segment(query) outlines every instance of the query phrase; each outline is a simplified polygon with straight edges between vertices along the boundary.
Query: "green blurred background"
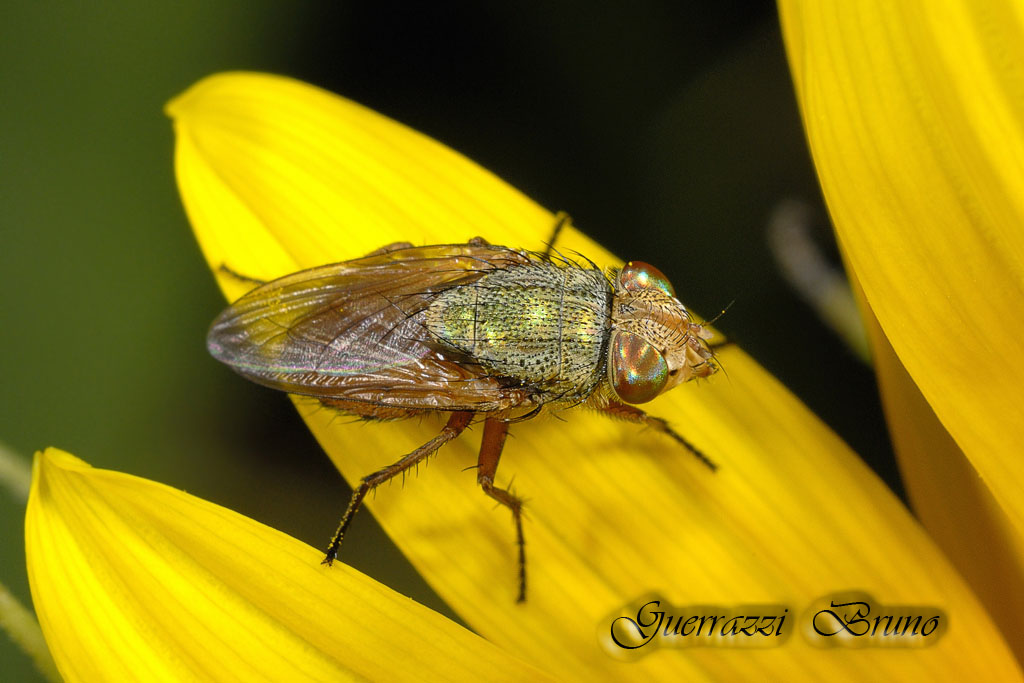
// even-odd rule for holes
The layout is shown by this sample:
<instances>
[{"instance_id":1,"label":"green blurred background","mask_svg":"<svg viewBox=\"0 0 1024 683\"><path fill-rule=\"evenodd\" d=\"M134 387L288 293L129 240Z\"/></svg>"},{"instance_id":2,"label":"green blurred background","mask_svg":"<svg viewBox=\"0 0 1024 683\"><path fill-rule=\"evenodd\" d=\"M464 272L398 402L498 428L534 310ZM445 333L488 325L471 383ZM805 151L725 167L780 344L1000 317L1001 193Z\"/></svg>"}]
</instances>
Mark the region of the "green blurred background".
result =
<instances>
[{"instance_id":1,"label":"green blurred background","mask_svg":"<svg viewBox=\"0 0 1024 683\"><path fill-rule=\"evenodd\" d=\"M319 547L331 535L348 491L283 396L240 380L206 355L205 328L224 305L194 243L173 182L171 125L161 112L164 102L210 72L232 69L264 70L295 76L351 97L439 139L483 164L552 210L568 210L576 224L623 257L650 261L663 268L688 306L709 315L736 300L718 326L773 372L898 488L872 375L783 283L766 245L765 228L773 206L789 197L822 206L796 110L773 3L753 0L709 3L652 0L599 8L588 2L284 3L251 0L213 3L10 3L0 19L0 206L0 328L2 332L0 442L27 459L42 446L57 445L94 464L162 481L237 510ZM347 538L346 561L425 603L444 609L366 515ZM22 532L24 503L2 490L0 505L0 580L28 603ZM27 659L0 635L0 667L6 680L32 680Z\"/></svg>"}]
</instances>

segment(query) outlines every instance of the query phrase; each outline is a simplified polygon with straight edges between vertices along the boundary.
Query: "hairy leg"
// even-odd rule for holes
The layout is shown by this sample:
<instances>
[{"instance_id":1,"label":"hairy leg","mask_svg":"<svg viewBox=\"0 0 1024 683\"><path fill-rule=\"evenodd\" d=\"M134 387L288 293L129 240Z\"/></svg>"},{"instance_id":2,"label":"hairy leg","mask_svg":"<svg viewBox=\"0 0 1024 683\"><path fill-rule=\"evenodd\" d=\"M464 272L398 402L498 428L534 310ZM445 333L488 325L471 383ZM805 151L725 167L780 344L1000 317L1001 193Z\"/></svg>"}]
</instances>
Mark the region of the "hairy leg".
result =
<instances>
[{"instance_id":1,"label":"hairy leg","mask_svg":"<svg viewBox=\"0 0 1024 683\"><path fill-rule=\"evenodd\" d=\"M391 465L366 476L353 492L352 497L337 530L329 544L323 564L331 565L336 558L346 532L354 516L360 507L366 495L378 486L413 467L434 453L443 445L459 436L465 429L473 418L473 412L453 412L445 426L437 436Z\"/></svg>"},{"instance_id":2,"label":"hairy leg","mask_svg":"<svg viewBox=\"0 0 1024 683\"><path fill-rule=\"evenodd\" d=\"M524 602L526 598L526 570L525 547L522 524L522 511L523 501L508 490L494 486L494 478L509 427L507 422L489 418L485 423L478 463L478 483L486 494L511 511L517 535L519 574L519 591L516 602Z\"/></svg>"},{"instance_id":3,"label":"hairy leg","mask_svg":"<svg viewBox=\"0 0 1024 683\"><path fill-rule=\"evenodd\" d=\"M674 430L665 419L652 416L642 410L631 405L613 401L598 409L605 415L650 427L669 436L679 443L692 453L696 458L713 471L717 470L717 465L701 451Z\"/></svg>"}]
</instances>

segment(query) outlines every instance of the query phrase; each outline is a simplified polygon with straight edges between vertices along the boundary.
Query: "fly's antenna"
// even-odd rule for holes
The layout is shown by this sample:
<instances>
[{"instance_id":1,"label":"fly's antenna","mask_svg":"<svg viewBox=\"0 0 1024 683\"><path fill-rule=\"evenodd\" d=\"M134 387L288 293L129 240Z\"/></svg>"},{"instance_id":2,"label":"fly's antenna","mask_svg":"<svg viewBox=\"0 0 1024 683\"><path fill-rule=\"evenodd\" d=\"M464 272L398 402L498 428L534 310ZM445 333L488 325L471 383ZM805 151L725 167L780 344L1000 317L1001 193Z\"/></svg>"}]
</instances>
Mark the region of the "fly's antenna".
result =
<instances>
[{"instance_id":1,"label":"fly's antenna","mask_svg":"<svg viewBox=\"0 0 1024 683\"><path fill-rule=\"evenodd\" d=\"M714 325L713 324L718 320L730 309L735 302L735 298L716 315L712 318L701 323L702 327ZM709 342L705 342L706 346L714 355L716 350L736 343L728 339L723 339L715 343ZM723 374L728 375L721 363L716 354L716 359ZM722 335L716 333L720 338Z\"/></svg>"},{"instance_id":2,"label":"fly's antenna","mask_svg":"<svg viewBox=\"0 0 1024 683\"><path fill-rule=\"evenodd\" d=\"M733 299L716 315L710 320L706 320L701 324L706 325L712 325L726 313L732 306L737 300Z\"/></svg>"}]
</instances>

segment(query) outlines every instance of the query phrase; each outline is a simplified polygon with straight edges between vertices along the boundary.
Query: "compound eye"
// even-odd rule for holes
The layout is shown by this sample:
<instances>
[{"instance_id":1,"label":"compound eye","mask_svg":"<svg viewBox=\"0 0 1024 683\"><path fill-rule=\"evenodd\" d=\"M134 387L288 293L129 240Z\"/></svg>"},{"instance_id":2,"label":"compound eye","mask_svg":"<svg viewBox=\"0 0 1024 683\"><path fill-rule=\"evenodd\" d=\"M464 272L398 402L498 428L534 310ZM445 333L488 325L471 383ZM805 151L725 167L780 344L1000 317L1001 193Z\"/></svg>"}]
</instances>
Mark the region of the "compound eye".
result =
<instances>
[{"instance_id":1,"label":"compound eye","mask_svg":"<svg viewBox=\"0 0 1024 683\"><path fill-rule=\"evenodd\" d=\"M613 334L610 345L608 367L609 381L617 397L625 403L634 404L644 403L653 399L664 389L669 375L667 362L655 347L636 335L625 332L618 332Z\"/></svg>"},{"instance_id":2,"label":"compound eye","mask_svg":"<svg viewBox=\"0 0 1024 683\"><path fill-rule=\"evenodd\" d=\"M625 265L619 274L618 283L622 289L633 291L645 289L657 289L675 298L674 289L665 275L658 269L648 263L631 261Z\"/></svg>"}]
</instances>

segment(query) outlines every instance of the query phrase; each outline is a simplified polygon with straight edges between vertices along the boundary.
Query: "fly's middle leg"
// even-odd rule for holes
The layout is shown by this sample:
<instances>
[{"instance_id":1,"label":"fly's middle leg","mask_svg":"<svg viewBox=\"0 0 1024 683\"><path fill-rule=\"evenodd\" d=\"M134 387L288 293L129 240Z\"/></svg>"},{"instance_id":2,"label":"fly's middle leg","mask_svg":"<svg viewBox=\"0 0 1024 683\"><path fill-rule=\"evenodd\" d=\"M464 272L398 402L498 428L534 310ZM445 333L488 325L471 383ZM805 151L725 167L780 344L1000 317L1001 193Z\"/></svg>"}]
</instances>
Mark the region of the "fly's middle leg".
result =
<instances>
[{"instance_id":1,"label":"fly's middle leg","mask_svg":"<svg viewBox=\"0 0 1024 683\"><path fill-rule=\"evenodd\" d=\"M522 523L522 513L523 501L508 490L494 485L494 478L508 431L509 426L507 422L489 418L485 423L478 463L478 483L486 494L511 511L517 535L519 578L519 590L516 602L524 602L526 598L526 569L525 546Z\"/></svg>"},{"instance_id":2,"label":"fly's middle leg","mask_svg":"<svg viewBox=\"0 0 1024 683\"><path fill-rule=\"evenodd\" d=\"M647 426L667 435L679 443L694 455L697 459L711 470L716 471L718 466L705 454L686 439L675 431L667 421L662 418L651 416L642 410L631 405L611 400L606 406L600 407L600 411L608 416Z\"/></svg>"},{"instance_id":3,"label":"fly's middle leg","mask_svg":"<svg viewBox=\"0 0 1024 683\"><path fill-rule=\"evenodd\" d=\"M365 477L353 492L352 497L337 530L334 535L327 550L323 564L331 565L336 558L346 532L366 495L380 485L415 466L434 453L443 445L459 436L469 424L473 416L473 412L453 412L441 432L434 438L394 463Z\"/></svg>"},{"instance_id":4,"label":"fly's middle leg","mask_svg":"<svg viewBox=\"0 0 1024 683\"><path fill-rule=\"evenodd\" d=\"M557 240L560 234L564 228L572 224L572 220L568 213L560 211L555 215L555 222L551 236L547 242L543 254L548 257L554 248Z\"/></svg>"}]
</instances>

